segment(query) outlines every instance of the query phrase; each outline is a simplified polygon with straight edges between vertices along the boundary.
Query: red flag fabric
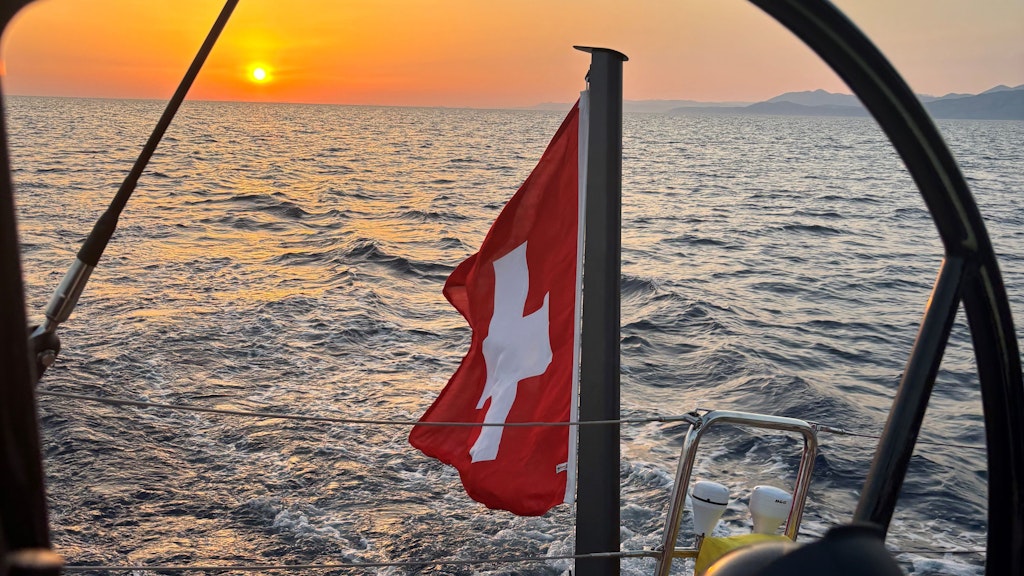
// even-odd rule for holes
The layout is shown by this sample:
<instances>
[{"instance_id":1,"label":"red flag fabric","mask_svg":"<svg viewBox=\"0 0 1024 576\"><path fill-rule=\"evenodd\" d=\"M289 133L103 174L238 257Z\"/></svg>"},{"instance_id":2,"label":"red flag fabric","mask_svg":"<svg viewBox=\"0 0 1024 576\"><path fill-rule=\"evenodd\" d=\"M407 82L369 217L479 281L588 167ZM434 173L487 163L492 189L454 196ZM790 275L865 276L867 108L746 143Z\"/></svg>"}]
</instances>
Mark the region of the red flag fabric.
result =
<instances>
[{"instance_id":1,"label":"red flag fabric","mask_svg":"<svg viewBox=\"0 0 1024 576\"><path fill-rule=\"evenodd\" d=\"M477 252L459 265L448 278L443 293L473 328L470 349L453 377L419 422L567 422L575 415L573 387L578 312L577 285L579 196L579 136L580 110L578 102L563 122L532 173L498 216ZM409 436L411 444L425 453L457 468L468 495L487 506L521 515L540 515L563 501L571 501L571 485L567 491L567 476L575 467L569 427L453 427L416 425Z\"/></svg>"}]
</instances>

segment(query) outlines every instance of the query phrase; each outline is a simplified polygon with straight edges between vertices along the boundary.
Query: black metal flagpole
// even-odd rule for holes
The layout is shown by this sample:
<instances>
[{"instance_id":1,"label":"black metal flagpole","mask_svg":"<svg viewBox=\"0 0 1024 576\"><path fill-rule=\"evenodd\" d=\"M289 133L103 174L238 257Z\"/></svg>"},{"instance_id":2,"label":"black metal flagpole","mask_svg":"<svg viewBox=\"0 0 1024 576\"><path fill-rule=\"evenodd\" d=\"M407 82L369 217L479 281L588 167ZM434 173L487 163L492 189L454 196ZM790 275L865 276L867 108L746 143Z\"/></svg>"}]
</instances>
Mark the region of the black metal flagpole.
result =
<instances>
[{"instance_id":1,"label":"black metal flagpole","mask_svg":"<svg viewBox=\"0 0 1024 576\"><path fill-rule=\"evenodd\" d=\"M575 46L591 55L591 65L588 77L590 90L590 116L585 224L583 319L582 323L579 421L614 420L620 417L620 289L622 110L622 63L628 59L624 54L609 49ZM619 487L620 437L618 425L580 426L577 471L576 554L619 551L620 497ZM619 557L578 559L575 572L581 575L617 576L620 570Z\"/></svg>"}]
</instances>

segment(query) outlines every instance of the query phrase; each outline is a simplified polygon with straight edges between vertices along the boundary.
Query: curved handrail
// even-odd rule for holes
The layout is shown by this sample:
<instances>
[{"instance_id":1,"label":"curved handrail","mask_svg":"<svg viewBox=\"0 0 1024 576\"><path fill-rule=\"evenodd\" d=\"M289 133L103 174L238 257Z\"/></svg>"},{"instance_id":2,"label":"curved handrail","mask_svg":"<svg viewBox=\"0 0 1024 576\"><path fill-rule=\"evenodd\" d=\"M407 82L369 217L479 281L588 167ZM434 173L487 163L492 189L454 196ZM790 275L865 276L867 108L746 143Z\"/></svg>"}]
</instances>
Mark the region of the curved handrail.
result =
<instances>
[{"instance_id":1,"label":"curved handrail","mask_svg":"<svg viewBox=\"0 0 1024 576\"><path fill-rule=\"evenodd\" d=\"M846 82L886 133L917 185L937 227L947 255L943 270L957 269L937 285L934 292L944 294L951 303L945 312L946 335L934 333L926 318L911 358L922 363L919 370L905 372L889 423L894 424L894 414L917 420L907 427L886 427L864 489L855 519L868 520L885 527L891 517L909 461L958 301L962 298L969 322L978 368L985 417L989 475L988 566L1018 574L1024 566L1024 384L1021 377L1020 357L1007 297L994 252L979 211L954 158L919 100L883 55L841 12L825 0L751 0L807 44Z\"/></svg>"}]
</instances>

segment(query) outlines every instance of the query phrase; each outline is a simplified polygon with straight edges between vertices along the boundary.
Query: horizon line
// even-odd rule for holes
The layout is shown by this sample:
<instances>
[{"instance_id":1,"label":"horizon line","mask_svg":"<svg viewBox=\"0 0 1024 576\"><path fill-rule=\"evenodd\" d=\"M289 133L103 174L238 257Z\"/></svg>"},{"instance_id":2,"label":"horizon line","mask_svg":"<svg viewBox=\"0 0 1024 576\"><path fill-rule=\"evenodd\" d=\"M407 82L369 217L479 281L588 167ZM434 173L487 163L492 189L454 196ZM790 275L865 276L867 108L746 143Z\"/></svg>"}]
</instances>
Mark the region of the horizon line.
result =
<instances>
[{"instance_id":1,"label":"horizon line","mask_svg":"<svg viewBox=\"0 0 1024 576\"><path fill-rule=\"evenodd\" d=\"M455 105L431 104L389 104L326 102L310 102L275 100L225 100L194 98L186 96L185 101L212 103L239 104L272 104L306 106L343 106L393 108L426 108L484 110L551 111L543 107L565 106L567 108L572 106L572 102L543 101L525 105L505 106ZM717 105L727 104L740 106L766 102L782 95L821 92L831 95L856 96L852 93L832 92L821 88L805 90L790 90L764 100L712 100L706 101L689 98L654 98L634 99L624 98L623 102L639 103L664 102L689 102L698 104ZM53 98L99 100L119 100L165 102L171 97L111 96L101 96L45 94L18 94L2 92L3 96L34 98ZM1004 87L1010 90L1024 90L1024 84L1014 86L1004 83L1000 83L980 92L974 93L964 93L952 92L939 96L914 92L918 96L941 98L953 95L977 96L995 88Z\"/></svg>"}]
</instances>

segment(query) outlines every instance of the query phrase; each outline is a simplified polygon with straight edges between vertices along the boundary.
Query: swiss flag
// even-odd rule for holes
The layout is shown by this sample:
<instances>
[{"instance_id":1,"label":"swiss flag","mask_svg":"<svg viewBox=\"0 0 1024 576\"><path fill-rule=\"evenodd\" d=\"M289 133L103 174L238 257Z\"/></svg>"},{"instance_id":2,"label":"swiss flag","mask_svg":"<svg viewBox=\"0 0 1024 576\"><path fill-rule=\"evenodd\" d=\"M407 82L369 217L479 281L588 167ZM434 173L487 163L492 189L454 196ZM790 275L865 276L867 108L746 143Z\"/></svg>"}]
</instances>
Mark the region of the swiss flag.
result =
<instances>
[{"instance_id":1,"label":"swiss flag","mask_svg":"<svg viewBox=\"0 0 1024 576\"><path fill-rule=\"evenodd\" d=\"M581 107L586 114L586 92L561 124L535 169L498 216L477 252L460 264L448 278L443 295L465 318L472 329L471 346L460 367L419 422L555 423L575 420L578 371L579 293L581 188L581 158L585 163L585 138L586 120L581 121ZM468 495L489 507L507 510L520 515L541 515L559 503L572 501L575 484L575 426L490 427L416 425L409 436L411 444L425 453L457 468Z\"/></svg>"}]
</instances>

